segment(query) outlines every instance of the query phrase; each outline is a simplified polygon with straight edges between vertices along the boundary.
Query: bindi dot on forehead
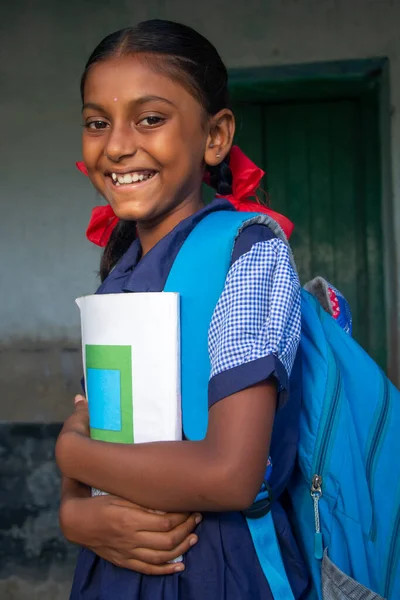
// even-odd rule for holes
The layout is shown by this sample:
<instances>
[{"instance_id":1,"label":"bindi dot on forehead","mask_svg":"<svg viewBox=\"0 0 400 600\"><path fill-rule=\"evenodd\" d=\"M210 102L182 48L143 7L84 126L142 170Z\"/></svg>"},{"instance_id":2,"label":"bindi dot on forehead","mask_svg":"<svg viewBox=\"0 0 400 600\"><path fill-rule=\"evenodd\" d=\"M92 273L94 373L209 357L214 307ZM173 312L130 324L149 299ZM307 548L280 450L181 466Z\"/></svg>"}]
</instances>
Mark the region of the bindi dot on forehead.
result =
<instances>
[{"instance_id":1,"label":"bindi dot on forehead","mask_svg":"<svg viewBox=\"0 0 400 600\"><path fill-rule=\"evenodd\" d=\"M114 102L115 102L119 99L116 97L113 98Z\"/></svg>"}]
</instances>

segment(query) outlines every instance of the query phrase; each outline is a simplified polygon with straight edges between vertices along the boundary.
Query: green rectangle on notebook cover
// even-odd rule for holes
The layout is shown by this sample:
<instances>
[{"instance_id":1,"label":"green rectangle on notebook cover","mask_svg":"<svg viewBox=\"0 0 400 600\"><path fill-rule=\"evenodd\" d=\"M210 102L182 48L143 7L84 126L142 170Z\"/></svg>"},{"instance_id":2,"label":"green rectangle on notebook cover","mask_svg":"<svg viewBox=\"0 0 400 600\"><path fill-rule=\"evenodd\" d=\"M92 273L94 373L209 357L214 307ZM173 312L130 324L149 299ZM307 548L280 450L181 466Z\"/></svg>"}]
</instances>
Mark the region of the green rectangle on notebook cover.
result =
<instances>
[{"instance_id":1,"label":"green rectangle on notebook cover","mask_svg":"<svg viewBox=\"0 0 400 600\"><path fill-rule=\"evenodd\" d=\"M132 370L132 358L130 346L97 345L86 345L85 349L86 361L86 385L88 381L88 370L91 369L91 381L95 381L96 370L99 370L99 379L100 381L102 372L111 371L120 372L119 400L120 419L121 425L120 430L108 429L90 428L91 438L95 440L118 443L134 443L133 426ZM92 395L88 389L89 411L90 414L90 404L98 402L100 403L106 399L101 397L101 386L97 386L92 388Z\"/></svg>"}]
</instances>

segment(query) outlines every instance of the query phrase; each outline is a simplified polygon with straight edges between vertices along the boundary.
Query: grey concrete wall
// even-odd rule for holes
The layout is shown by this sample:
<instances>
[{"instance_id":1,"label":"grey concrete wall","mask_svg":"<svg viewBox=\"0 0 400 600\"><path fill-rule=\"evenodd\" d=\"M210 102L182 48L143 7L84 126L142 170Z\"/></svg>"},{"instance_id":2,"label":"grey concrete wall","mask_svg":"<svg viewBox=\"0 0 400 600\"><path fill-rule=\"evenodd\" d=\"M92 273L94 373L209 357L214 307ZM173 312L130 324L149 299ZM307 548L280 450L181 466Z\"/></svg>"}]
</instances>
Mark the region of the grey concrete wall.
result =
<instances>
[{"instance_id":1,"label":"grey concrete wall","mask_svg":"<svg viewBox=\"0 0 400 600\"><path fill-rule=\"evenodd\" d=\"M1 213L0 224L0 381L2 385L1 420L37 423L60 421L70 412L71 398L79 386L80 369L78 312L74 305L74 298L94 290L100 252L87 242L84 234L91 208L99 201L86 179L75 170L74 164L80 157L80 106L78 84L85 60L98 41L108 33L142 19L158 17L182 21L197 28L215 43L229 67L251 67L387 56L390 61L390 117L391 173L387 168L385 219L400 233L400 35L400 1L391 0L237 0L190 2L186 0L148 0L144 3L127 0L69 0L65 2L50 0L16 0L2 4L0 24ZM69 550L54 550L59 542L50 542L45 530L56 531L55 472L51 471L52 460L39 453L34 469L51 487L52 503L47 504L35 495L29 500L37 517L23 509L10 537L3 527L0 531L0 548L16 552L11 536L22 539L22 563L10 561L0 573L0 599L49 598L60 600L68 597L68 580L71 568ZM11 461L6 468L2 457L0 476L28 482L35 476L29 471L18 471L20 462ZM44 429L38 424L27 439L39 437L46 448L54 442L54 431ZM400 281L393 257L388 250L394 285L391 294L397 303L400 296ZM399 305L391 325L400 332ZM3 448L3 455L17 453L12 443ZM2 424L0 436L17 435ZM13 502L16 487L2 503ZM395 253L400 266L400 246L396 241ZM33 450L35 443L30 441L25 448ZM57 558L57 552L63 553L65 560Z\"/></svg>"},{"instance_id":2,"label":"grey concrete wall","mask_svg":"<svg viewBox=\"0 0 400 600\"><path fill-rule=\"evenodd\" d=\"M60 476L54 462L54 449L55 441L60 429L60 425L12 424L1 424L0 429L0 564L0 600L66 600L69 596L70 585L76 557L76 549L64 540L58 527L58 510L60 483Z\"/></svg>"},{"instance_id":3,"label":"grey concrete wall","mask_svg":"<svg viewBox=\"0 0 400 600\"><path fill-rule=\"evenodd\" d=\"M0 284L1 288L0 340L3 358L0 362L0 381L6 380L10 398L19 400L1 408L0 418L26 420L63 418L69 409L71 370L79 367L79 354L72 361L70 347L78 348L79 324L74 297L94 290L100 252L86 241L84 233L91 209L98 201L87 180L75 170L74 163L80 156L80 127L78 81L86 58L97 42L107 33L142 19L156 17L180 20L196 27L215 43L230 67L293 64L387 55L390 61L392 115L391 119L394 222L400 233L400 79L399 66L400 44L400 3L392 0L260 0L189 3L182 0L150 0L144 4L127 0L54 2L50 0L32 3L27 0L2 5L1 32L1 169L2 173L0 235ZM400 265L400 251L397 243L396 252ZM393 326L400 330L399 317ZM395 291L400 295L399 279Z\"/></svg>"}]
</instances>

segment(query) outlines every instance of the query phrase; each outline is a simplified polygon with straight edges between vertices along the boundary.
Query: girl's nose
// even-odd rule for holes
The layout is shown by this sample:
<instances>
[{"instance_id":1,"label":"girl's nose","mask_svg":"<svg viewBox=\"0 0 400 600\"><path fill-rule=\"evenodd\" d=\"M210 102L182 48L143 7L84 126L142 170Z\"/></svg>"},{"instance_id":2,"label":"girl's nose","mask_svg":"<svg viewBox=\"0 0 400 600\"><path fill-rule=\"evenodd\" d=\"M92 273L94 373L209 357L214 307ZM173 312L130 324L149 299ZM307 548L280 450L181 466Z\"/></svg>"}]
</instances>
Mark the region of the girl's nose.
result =
<instances>
[{"instance_id":1,"label":"girl's nose","mask_svg":"<svg viewBox=\"0 0 400 600\"><path fill-rule=\"evenodd\" d=\"M135 137L135 133L129 125L130 124L121 124L121 125L113 127L109 135L104 151L105 156L113 162L120 162L125 157L134 155L137 150L137 146Z\"/></svg>"}]
</instances>

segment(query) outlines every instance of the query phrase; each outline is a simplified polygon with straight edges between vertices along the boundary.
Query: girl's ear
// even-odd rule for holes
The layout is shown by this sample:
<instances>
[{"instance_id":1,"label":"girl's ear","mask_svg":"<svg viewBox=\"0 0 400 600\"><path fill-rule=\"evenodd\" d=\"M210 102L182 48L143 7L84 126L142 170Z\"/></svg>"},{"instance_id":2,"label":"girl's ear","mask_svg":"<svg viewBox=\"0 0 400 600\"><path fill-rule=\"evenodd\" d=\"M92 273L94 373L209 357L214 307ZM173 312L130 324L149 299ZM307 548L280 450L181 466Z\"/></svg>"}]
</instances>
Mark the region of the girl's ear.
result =
<instances>
[{"instance_id":1,"label":"girl's ear","mask_svg":"<svg viewBox=\"0 0 400 600\"><path fill-rule=\"evenodd\" d=\"M223 109L210 119L209 126L209 132L204 157L205 163L210 166L215 166L222 162L228 154L232 146L235 129L235 119L231 110L227 109Z\"/></svg>"}]
</instances>

